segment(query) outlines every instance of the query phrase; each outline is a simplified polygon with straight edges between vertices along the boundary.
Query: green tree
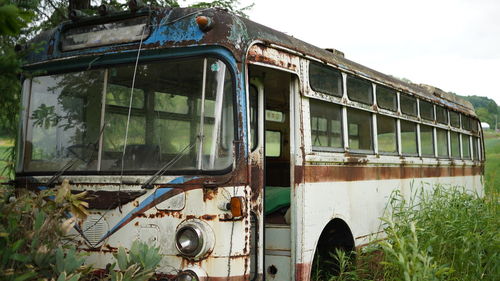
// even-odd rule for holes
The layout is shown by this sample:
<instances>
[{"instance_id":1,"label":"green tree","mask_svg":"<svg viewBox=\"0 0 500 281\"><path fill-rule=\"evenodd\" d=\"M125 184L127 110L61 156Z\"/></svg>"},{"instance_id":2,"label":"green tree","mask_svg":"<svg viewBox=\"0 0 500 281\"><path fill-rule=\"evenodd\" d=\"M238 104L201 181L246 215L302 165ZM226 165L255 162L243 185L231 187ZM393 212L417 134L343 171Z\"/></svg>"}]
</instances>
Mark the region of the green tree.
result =
<instances>
[{"instance_id":1,"label":"green tree","mask_svg":"<svg viewBox=\"0 0 500 281\"><path fill-rule=\"evenodd\" d=\"M499 106L497 105L495 101L487 97L483 97L474 95L472 96L459 96L468 101L473 105L480 120L489 124L491 128L495 128L496 117L500 112Z\"/></svg>"}]
</instances>

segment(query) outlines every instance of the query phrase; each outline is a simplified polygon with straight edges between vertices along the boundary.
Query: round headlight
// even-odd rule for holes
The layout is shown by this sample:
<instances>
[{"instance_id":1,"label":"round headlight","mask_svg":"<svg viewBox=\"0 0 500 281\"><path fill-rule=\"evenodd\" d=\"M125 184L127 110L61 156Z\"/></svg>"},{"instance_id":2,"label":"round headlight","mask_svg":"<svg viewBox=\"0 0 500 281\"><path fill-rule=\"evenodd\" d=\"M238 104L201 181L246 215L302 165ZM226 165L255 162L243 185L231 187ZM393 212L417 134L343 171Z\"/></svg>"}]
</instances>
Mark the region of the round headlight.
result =
<instances>
[{"instance_id":1,"label":"round headlight","mask_svg":"<svg viewBox=\"0 0 500 281\"><path fill-rule=\"evenodd\" d=\"M180 254L185 257L194 260L202 259L211 253L214 247L215 241L215 236L212 229L207 223L197 219L191 219L185 221L178 226L175 236L175 245Z\"/></svg>"},{"instance_id":2,"label":"round headlight","mask_svg":"<svg viewBox=\"0 0 500 281\"><path fill-rule=\"evenodd\" d=\"M176 246L179 252L184 255L193 257L197 255L201 249L203 242L203 238L202 233L200 229L194 225L187 225L182 227L177 231L176 236Z\"/></svg>"},{"instance_id":3,"label":"round headlight","mask_svg":"<svg viewBox=\"0 0 500 281\"><path fill-rule=\"evenodd\" d=\"M180 274L176 277L175 281L197 281L199 280L198 276L192 271L190 270L186 270L179 273Z\"/></svg>"}]
</instances>

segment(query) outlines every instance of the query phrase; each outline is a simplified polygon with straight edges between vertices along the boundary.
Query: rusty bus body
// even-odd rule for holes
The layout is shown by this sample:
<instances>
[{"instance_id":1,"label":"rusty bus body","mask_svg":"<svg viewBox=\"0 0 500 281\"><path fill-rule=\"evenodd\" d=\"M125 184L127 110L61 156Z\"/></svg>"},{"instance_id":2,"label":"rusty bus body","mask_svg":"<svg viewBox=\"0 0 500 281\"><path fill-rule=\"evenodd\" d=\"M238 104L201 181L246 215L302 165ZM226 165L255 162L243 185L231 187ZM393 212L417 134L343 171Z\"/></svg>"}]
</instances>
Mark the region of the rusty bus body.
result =
<instances>
[{"instance_id":1,"label":"rusty bus body","mask_svg":"<svg viewBox=\"0 0 500 281\"><path fill-rule=\"evenodd\" d=\"M380 220L389 194L396 189L408 194L413 186L459 185L482 192L484 157L481 132L472 104L433 87L407 83L345 59L342 54L321 49L220 9L146 8L135 13L127 12L80 20L40 34L32 42L43 50L29 54L24 70L38 76L24 79L23 107L16 181L19 186L35 188L69 179L74 192L88 191L91 216L79 225L78 248L89 253L88 262L104 269L119 246L129 247L134 240L142 240L160 247L163 258L158 271L159 278L174 278L182 274L195 274L199 280L309 280L315 249L352 248L364 245L381 232ZM196 150L204 141L201 126L191 119L194 135L188 148L177 146L177 152L186 148L196 162L189 170L163 169L158 163L147 169L133 162L142 153L154 158L158 147L167 150L171 148L147 139L154 128L162 128L159 120L187 120L184 115L196 108L201 111L192 116L204 116L204 94L196 99L203 105L197 107L183 96L166 93L166 100L186 105L186 112L164 105L165 111L157 110L155 97L161 95L151 82L140 82L148 76L172 85L168 88L183 92L190 79L175 86L170 61L175 61L177 69L191 69L189 65L200 65L198 78L203 79L202 92L213 90L214 99L209 102L213 116L205 117L213 134L210 154L204 155ZM143 18L141 33L132 42L103 33L113 43L87 42L78 34L79 27L89 27L88 33L94 26ZM194 255L183 255L176 244L177 235L183 227L193 227L202 234L202 244ZM57 112L69 112L65 96L86 87L95 89L95 110L81 93L71 101L87 110L71 121ZM125 80L140 91L140 105L134 108L132 99L108 101L111 83L123 88ZM271 186L281 187L290 200L273 212L264 214ZM136 130L144 124L143 135L132 133L127 144L139 152L122 151L118 140L128 128L130 122L137 122ZM96 157L73 151L64 157L71 159L58 165L57 151L88 149L89 143L95 147ZM93 122L98 125L92 134L96 140L71 145ZM76 73L70 79L86 78L76 89L59 86L66 73ZM36 94L51 99L56 87L62 88L52 104L60 109L47 109L52 115L42 114L50 103L37 100ZM242 216L234 216L228 205L235 198L243 198ZM352 94L350 80L369 92L369 98ZM223 146L225 140L213 141L220 135L229 135L225 124L234 124L234 133ZM206 162L219 163L219 158L227 160L221 169L204 170ZM423 118L423 107L431 104L432 118ZM444 123L435 119L436 112L444 111L447 117ZM156 70L135 80L138 64L141 71ZM387 91L390 102L381 107L383 91ZM211 25L203 29L197 20L201 16ZM323 78L331 74L338 81L331 85ZM78 155L83 158L77 169L72 160ZM218 100L218 96L226 94L231 105ZM58 145L43 143L43 137L51 139ZM45 163L43 158L50 154L55 159ZM148 115L148 103L152 106L154 114ZM77 121L87 117L84 127ZM155 62L170 62L158 67ZM42 133L43 128L57 127ZM62 123L67 125L66 131L60 128ZM384 125L382 118L393 125ZM151 176L161 170L153 181ZM105 119L114 114L116 119Z\"/></svg>"}]
</instances>

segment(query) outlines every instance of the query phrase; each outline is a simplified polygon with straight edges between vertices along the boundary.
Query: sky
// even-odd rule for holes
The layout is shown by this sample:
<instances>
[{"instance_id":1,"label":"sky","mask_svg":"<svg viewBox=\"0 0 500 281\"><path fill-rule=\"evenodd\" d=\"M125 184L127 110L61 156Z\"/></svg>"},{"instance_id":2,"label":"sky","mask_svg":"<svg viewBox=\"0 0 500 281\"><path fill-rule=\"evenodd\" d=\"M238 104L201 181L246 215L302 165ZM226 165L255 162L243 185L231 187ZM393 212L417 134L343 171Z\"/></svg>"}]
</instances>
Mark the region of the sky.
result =
<instances>
[{"instance_id":1,"label":"sky","mask_svg":"<svg viewBox=\"0 0 500 281\"><path fill-rule=\"evenodd\" d=\"M250 19L322 48L334 48L344 52L346 58L386 74L409 79L413 82L433 85L443 90L463 95L487 96L500 105L500 70L500 0L420 0L416 1L396 0L309 0L305 1L287 0L240 0L242 6L255 2L254 6L248 13ZM198 2L189 0L184 3Z\"/></svg>"}]
</instances>

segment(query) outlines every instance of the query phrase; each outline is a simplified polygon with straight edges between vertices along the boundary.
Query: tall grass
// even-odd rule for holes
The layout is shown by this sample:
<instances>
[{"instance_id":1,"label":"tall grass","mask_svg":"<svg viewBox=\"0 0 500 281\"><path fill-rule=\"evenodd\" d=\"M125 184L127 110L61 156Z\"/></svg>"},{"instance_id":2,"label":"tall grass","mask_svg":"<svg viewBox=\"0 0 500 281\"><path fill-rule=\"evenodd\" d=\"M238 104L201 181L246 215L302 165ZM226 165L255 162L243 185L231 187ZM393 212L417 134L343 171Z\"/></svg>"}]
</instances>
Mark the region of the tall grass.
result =
<instances>
[{"instance_id":1,"label":"tall grass","mask_svg":"<svg viewBox=\"0 0 500 281\"><path fill-rule=\"evenodd\" d=\"M394 193L390 205L391 212L383 219L385 230L387 237L382 241L374 243L358 255L355 268L349 271L341 270L342 274L325 278L329 280L400 280L408 281L433 280L500 280L500 225L498 203L498 196L494 193L490 193L485 198L466 192L463 188L436 186L432 191L420 189L409 198L405 198L398 192ZM336 257L345 270L350 267L344 261L346 256L338 253Z\"/></svg>"},{"instance_id":2,"label":"tall grass","mask_svg":"<svg viewBox=\"0 0 500 281\"><path fill-rule=\"evenodd\" d=\"M407 199L396 193L392 202L392 212L390 216L384 219L386 226L387 239L380 244L384 252L384 269L386 280L497 280L500 276L500 226L497 196L492 194L484 198L468 193L462 187L447 188L437 185L432 192L421 191L411 198Z\"/></svg>"},{"instance_id":3,"label":"tall grass","mask_svg":"<svg viewBox=\"0 0 500 281\"><path fill-rule=\"evenodd\" d=\"M486 152L485 173L486 188L486 192L489 193L493 192L500 193L500 132L496 132L489 130L491 131L485 131L484 134L485 139L484 140Z\"/></svg>"}]
</instances>

